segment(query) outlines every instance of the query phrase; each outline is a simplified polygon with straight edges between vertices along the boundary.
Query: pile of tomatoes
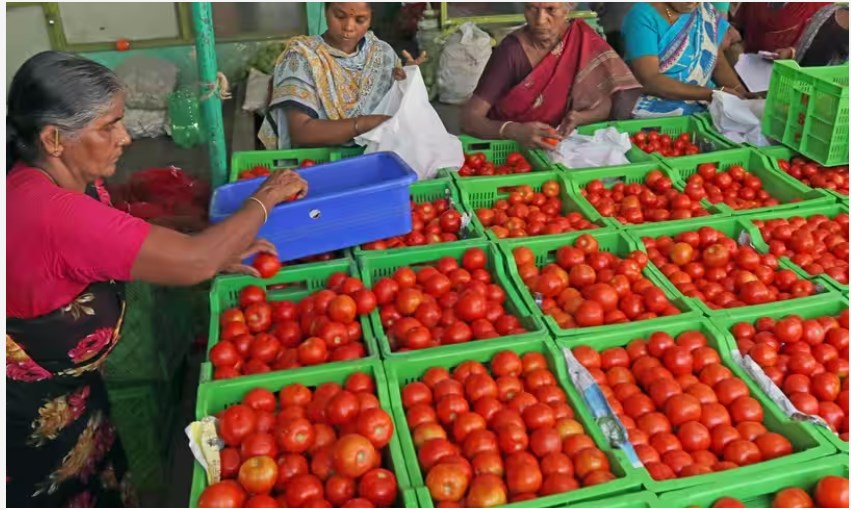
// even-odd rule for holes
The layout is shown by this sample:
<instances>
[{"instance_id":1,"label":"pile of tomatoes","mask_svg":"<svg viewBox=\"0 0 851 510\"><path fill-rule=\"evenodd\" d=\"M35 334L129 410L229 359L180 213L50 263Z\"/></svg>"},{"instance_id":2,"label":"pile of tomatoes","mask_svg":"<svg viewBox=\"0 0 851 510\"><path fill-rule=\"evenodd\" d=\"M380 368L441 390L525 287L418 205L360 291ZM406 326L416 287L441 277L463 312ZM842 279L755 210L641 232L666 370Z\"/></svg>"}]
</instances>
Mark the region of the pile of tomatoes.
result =
<instances>
[{"instance_id":1,"label":"pile of tomatoes","mask_svg":"<svg viewBox=\"0 0 851 510\"><path fill-rule=\"evenodd\" d=\"M703 333L695 330L681 333L676 339L664 332L655 332L646 339L635 339L624 347L613 347L600 352L588 345L572 348L573 354L597 381L610 404L625 426L637 454L653 479L657 481L692 476L735 468L791 454L793 450L792 444L781 434L768 431L763 424L763 408L759 401L751 396L747 385L722 364L719 353L709 345Z\"/></svg>"},{"instance_id":2,"label":"pile of tomatoes","mask_svg":"<svg viewBox=\"0 0 851 510\"><path fill-rule=\"evenodd\" d=\"M844 195L848 196L849 169L848 165L832 167L824 167L803 157L794 157L789 161L780 159L778 162L779 167L789 175L807 185L816 188L824 188L834 190Z\"/></svg>"},{"instance_id":3,"label":"pile of tomatoes","mask_svg":"<svg viewBox=\"0 0 851 510\"><path fill-rule=\"evenodd\" d=\"M462 227L462 215L452 207L448 199L443 198L431 202L417 203L411 200L412 231L406 235L368 243L361 246L363 250L382 250L410 246L418 246L457 241Z\"/></svg>"},{"instance_id":4,"label":"pile of tomatoes","mask_svg":"<svg viewBox=\"0 0 851 510\"><path fill-rule=\"evenodd\" d=\"M459 169L458 174L461 177L466 177L504 175L528 173L532 171L531 165L521 152L513 152L507 155L505 164L497 165L493 162L489 161L483 153L465 154L465 161L463 166Z\"/></svg>"},{"instance_id":5,"label":"pile of tomatoes","mask_svg":"<svg viewBox=\"0 0 851 510\"><path fill-rule=\"evenodd\" d=\"M563 203L560 198L561 186L557 181L546 181L539 192L535 192L530 185L522 185L508 189L500 189L499 192L509 192L508 198L497 200L491 208L480 208L475 211L480 222L500 239L544 235L558 234L575 231L593 229L598 227L578 212L570 212L565 217L561 215Z\"/></svg>"},{"instance_id":6,"label":"pile of tomatoes","mask_svg":"<svg viewBox=\"0 0 851 510\"><path fill-rule=\"evenodd\" d=\"M781 388L795 407L803 413L820 416L843 440L848 441L848 373L849 369L848 354L849 350L848 309L836 317L825 316L812 319L803 319L799 316L791 315L776 321L771 318L760 318L753 324L742 322L732 326L731 331L742 354L750 356L776 385Z\"/></svg>"},{"instance_id":7,"label":"pile of tomatoes","mask_svg":"<svg viewBox=\"0 0 851 510\"><path fill-rule=\"evenodd\" d=\"M526 333L518 318L505 311L506 293L501 286L493 282L487 268L487 254L480 248L472 248L464 252L460 261L448 256L438 260L434 266L424 266L415 271L408 266L397 269L392 277L379 280L372 288L380 308L380 319L393 351L406 351Z\"/></svg>"},{"instance_id":8,"label":"pile of tomatoes","mask_svg":"<svg viewBox=\"0 0 851 510\"><path fill-rule=\"evenodd\" d=\"M316 292L298 303L287 301L267 301L266 293L260 286L250 285L239 291L239 306L224 311L220 317L220 341L212 347L209 354L211 362L215 368L214 380L320 364L328 362L363 358L366 354L359 317L367 315L376 308L376 296L359 279L337 272L329 278L328 288Z\"/></svg>"},{"instance_id":9,"label":"pile of tomatoes","mask_svg":"<svg viewBox=\"0 0 851 510\"><path fill-rule=\"evenodd\" d=\"M697 172L688 178L685 190L690 196L703 198L704 197L714 204L723 202L734 210L750 209L778 205L780 202L769 194L763 187L761 179L745 170L741 165L733 165L723 172L719 172L716 163L705 163L697 166ZM801 199L794 199L790 202L798 201Z\"/></svg>"},{"instance_id":10,"label":"pile of tomatoes","mask_svg":"<svg viewBox=\"0 0 851 510\"><path fill-rule=\"evenodd\" d=\"M672 181L659 170L653 170L646 175L643 183L616 183L610 187L606 187L603 181L596 179L591 181L581 190L581 194L589 201L602 216L616 218L621 224L639 224L647 222L656 222L704 216L709 214L700 204L701 197L690 192L682 193L673 188Z\"/></svg>"},{"instance_id":11,"label":"pile of tomatoes","mask_svg":"<svg viewBox=\"0 0 851 510\"><path fill-rule=\"evenodd\" d=\"M802 488L796 487L785 488L775 494L771 503L771 508L849 508L849 479L845 477L830 475L819 480L812 491L812 495ZM724 497L715 501L712 508L746 508L746 505L736 498Z\"/></svg>"},{"instance_id":12,"label":"pile of tomatoes","mask_svg":"<svg viewBox=\"0 0 851 510\"><path fill-rule=\"evenodd\" d=\"M292 384L281 389L277 394L262 388L254 388L244 395L242 403L228 407L219 414L218 432L226 447L220 451L221 481L207 487L199 497L198 507L228 507L233 508L272 507L390 507L396 502L398 489L395 474L382 467L381 451L390 441L394 432L393 422L375 395L375 383L368 374L357 372L348 377L343 386L332 382L322 384L312 390L303 384Z\"/></svg>"},{"instance_id":13,"label":"pile of tomatoes","mask_svg":"<svg viewBox=\"0 0 851 510\"><path fill-rule=\"evenodd\" d=\"M847 213L841 213L831 219L821 214L814 215L807 218L796 216L788 219L754 220L754 224L759 228L764 241L768 244L770 252L777 257L786 256L794 263L801 267L811 275L826 274L841 284L847 285L849 281L849 218Z\"/></svg>"},{"instance_id":14,"label":"pile of tomatoes","mask_svg":"<svg viewBox=\"0 0 851 510\"><path fill-rule=\"evenodd\" d=\"M647 131L639 131L630 137L633 144L646 153L657 153L665 157L676 157L699 154L700 152L699 147L692 143L692 137L689 133L685 132L675 137L665 134L661 134L655 130L649 130Z\"/></svg>"},{"instance_id":15,"label":"pile of tomatoes","mask_svg":"<svg viewBox=\"0 0 851 510\"><path fill-rule=\"evenodd\" d=\"M541 310L553 318L559 326L564 329L622 323L679 314L679 310L670 303L664 292L643 276L642 271L647 263L647 257L643 252L637 251L622 259L608 252L601 251L597 240L587 233L578 237L572 246L563 246L556 251L555 262L547 265L541 270L536 266L534 253L524 246L513 249L513 257L520 277L531 293L541 296Z\"/></svg>"},{"instance_id":16,"label":"pile of tomatoes","mask_svg":"<svg viewBox=\"0 0 851 510\"><path fill-rule=\"evenodd\" d=\"M683 295L699 299L712 309L729 308L760 304L808 296L816 292L813 282L801 279L791 270L778 268L778 258L771 254L760 254L750 246L740 246L732 239L710 227L702 227L697 231L682 232L673 237L663 236L656 239L646 237L642 239L650 259Z\"/></svg>"},{"instance_id":17,"label":"pile of tomatoes","mask_svg":"<svg viewBox=\"0 0 851 510\"><path fill-rule=\"evenodd\" d=\"M259 177L265 177L271 175L271 171L267 166L258 165L246 170L240 172L238 176L238 180L252 179ZM304 168L313 166L317 164L314 160L308 159L304 159L298 167L299 168Z\"/></svg>"},{"instance_id":18,"label":"pile of tomatoes","mask_svg":"<svg viewBox=\"0 0 851 510\"><path fill-rule=\"evenodd\" d=\"M476 361L464 361L450 372L441 366L427 369L421 380L406 385L402 390L402 401L427 487L433 500L441 506L491 507L569 491L614 480L608 458L578 422L563 390L548 366L546 358L540 352L528 352L521 356L511 351L501 351L493 356L488 367Z\"/></svg>"}]
</instances>

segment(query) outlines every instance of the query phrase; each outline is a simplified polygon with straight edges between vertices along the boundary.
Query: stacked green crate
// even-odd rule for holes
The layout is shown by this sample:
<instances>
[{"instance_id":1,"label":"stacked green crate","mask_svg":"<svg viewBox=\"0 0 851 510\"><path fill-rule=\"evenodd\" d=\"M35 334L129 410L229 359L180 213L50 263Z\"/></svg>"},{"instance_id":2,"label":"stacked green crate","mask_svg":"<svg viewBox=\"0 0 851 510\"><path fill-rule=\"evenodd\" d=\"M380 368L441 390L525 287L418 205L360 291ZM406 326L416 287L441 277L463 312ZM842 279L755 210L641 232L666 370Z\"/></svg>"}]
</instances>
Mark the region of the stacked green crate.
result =
<instances>
[{"instance_id":1,"label":"stacked green crate","mask_svg":"<svg viewBox=\"0 0 851 510\"><path fill-rule=\"evenodd\" d=\"M423 352L436 355L446 352L464 352L473 344L496 344L511 339L535 338L544 328L539 320L529 315L529 311L522 300L517 296L511 281L505 273L503 257L495 245L484 240L461 243L438 244L405 253L387 253L377 252L367 253L358 259L365 286L370 288L382 278L391 277L399 267L411 267L416 271L421 267L436 264L441 257L451 257L459 261L465 252L472 248L481 248L485 252L487 259L486 268L491 275L492 281L502 287L506 295L504 306L505 312L518 318L526 333L486 340L474 340L468 343L445 345L430 348L420 351L394 352L389 337L382 324L378 309L373 311L369 318L371 329L377 338L377 342L384 360L397 360L406 358Z\"/></svg>"},{"instance_id":2,"label":"stacked green crate","mask_svg":"<svg viewBox=\"0 0 851 510\"><path fill-rule=\"evenodd\" d=\"M642 238L648 237L655 239L664 236L675 236L684 232L695 232L704 227L713 228L742 245L751 243L750 236L746 227L746 222L740 218L728 217L729 218L706 219L702 218L686 220L659 225L646 225L629 229L626 234L630 239L630 243L633 248L647 251ZM690 306L708 316L712 316L724 310L714 310L698 298L685 296L662 274L660 270L651 264L647 264L662 282L666 289L670 292L686 301ZM798 298L788 301L778 301L771 304L779 308L788 308L790 303L798 305L820 294L832 294L836 292L823 276L805 278L814 283L817 292L812 296ZM751 308L745 305L744 309Z\"/></svg>"},{"instance_id":3,"label":"stacked green crate","mask_svg":"<svg viewBox=\"0 0 851 510\"><path fill-rule=\"evenodd\" d=\"M704 164L716 164L719 173L727 171L731 166L739 165L760 179L763 187L770 195L778 200L781 204L746 210L734 210L723 203L716 204L718 208L732 215L739 215L757 212L795 209L803 205L823 204L833 202L833 198L822 190L814 190L809 188L781 171L774 169L768 160L756 150L747 148L717 153L704 154L666 160L664 163L679 182L679 185L684 187L689 177L697 173L700 166ZM707 198L701 201L706 207L711 204Z\"/></svg>"},{"instance_id":4,"label":"stacked green crate","mask_svg":"<svg viewBox=\"0 0 851 510\"><path fill-rule=\"evenodd\" d=\"M830 294L809 299L796 301L794 308L790 307L778 307L770 304L732 310L713 316L710 320L719 331L722 336L718 337L726 344L728 350L737 349L737 344L731 330L734 325L741 322L753 324L760 318L770 318L778 320L792 314L799 316L805 319L812 319L826 316L835 317L843 311L848 309L849 305L847 297L835 294ZM833 432L824 428L804 422L804 426L810 428L825 436L827 440L842 452L848 453L848 442L841 439ZM777 407L773 402L768 405Z\"/></svg>"},{"instance_id":5,"label":"stacked green crate","mask_svg":"<svg viewBox=\"0 0 851 510\"><path fill-rule=\"evenodd\" d=\"M652 283L664 291L671 303L680 310L681 314L634 322L588 327L562 328L553 318L542 311L535 295L523 282L513 258L513 250L518 247L527 247L534 253L537 267L542 267L555 262L558 249L565 246L572 246L578 237L584 234L590 234L597 240L600 250L612 253L620 258L625 258L634 249L631 241L624 232L613 230L600 230L566 234L541 238L509 240L500 241L499 246L506 260L506 266L516 292L523 304L537 317L541 319L555 338L582 338L612 331L627 331L644 322L649 322L664 330L666 325L678 322L686 318L696 318L698 315L695 308L681 294L673 292L663 284L664 277L648 264L643 273Z\"/></svg>"},{"instance_id":6,"label":"stacked green crate","mask_svg":"<svg viewBox=\"0 0 851 510\"><path fill-rule=\"evenodd\" d=\"M644 487L659 496L678 490L699 490L710 487L724 487L736 480L760 478L764 473L775 471L793 471L799 464L834 454L837 450L823 435L810 424L794 421L783 414L732 359L728 343L721 332L706 318L684 320L678 323L659 326L650 321L634 323L629 330L614 330L598 334L567 339L557 339L556 343L561 347L572 348L582 345L587 345L601 352L612 347L624 347L634 339L645 339L657 331L663 331L675 337L684 332L695 330L704 334L707 339L707 345L717 350L721 358L721 363L732 371L733 375L746 383L752 397L758 400L763 407L764 419L763 423L769 431L780 433L791 442L794 452L789 455L729 470L682 478L660 481L653 480L644 468L636 469Z\"/></svg>"},{"instance_id":7,"label":"stacked green crate","mask_svg":"<svg viewBox=\"0 0 851 510\"><path fill-rule=\"evenodd\" d=\"M377 396L382 408L392 415L393 410L383 366L379 361L372 359L361 359L342 363L338 363L302 369L268 373L255 376L224 381L215 385L204 385L199 388L196 406L196 419L212 416L229 406L239 403L247 392L254 388L265 388L276 393L286 386L297 383L313 388L327 382L334 382L342 385L349 376L357 372L362 372L371 376L375 383ZM394 472L399 489L397 507L417 507L417 498L410 481L397 430L389 444L382 453L383 459L382 466ZM194 462L189 507L197 507L198 499L207 485L207 479L204 470L199 463Z\"/></svg>"},{"instance_id":8,"label":"stacked green crate","mask_svg":"<svg viewBox=\"0 0 851 510\"><path fill-rule=\"evenodd\" d=\"M405 358L385 363L397 434L401 442L403 454L412 484L418 488L419 504L426 509L436 506L425 486L425 475L420 468L411 430L408 426L400 392L405 385L420 379L430 367L443 367L450 371L464 361L476 361L486 364L500 351L508 350L520 355L529 352L538 352L544 355L561 388L567 393L568 403L575 412L575 419L581 423L587 434L593 438L596 444L608 457L612 472L617 479L602 484L507 505L511 508L537 507L594 506L593 502L602 498L627 498L641 489L640 477L623 452L618 449L610 447L600 428L582 402L581 398L570 381L562 355L546 334L540 333L531 338L507 339L501 342L475 342L467 344L463 351L421 351Z\"/></svg>"}]
</instances>

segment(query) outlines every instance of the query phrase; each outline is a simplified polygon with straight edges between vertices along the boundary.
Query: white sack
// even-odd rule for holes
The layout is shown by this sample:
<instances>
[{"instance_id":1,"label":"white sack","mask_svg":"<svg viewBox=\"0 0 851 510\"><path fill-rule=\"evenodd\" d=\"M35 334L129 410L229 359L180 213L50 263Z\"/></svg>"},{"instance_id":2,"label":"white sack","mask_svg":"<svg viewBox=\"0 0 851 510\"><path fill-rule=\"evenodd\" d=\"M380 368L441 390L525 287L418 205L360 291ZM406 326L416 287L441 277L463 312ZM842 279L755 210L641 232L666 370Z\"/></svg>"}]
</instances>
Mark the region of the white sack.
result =
<instances>
[{"instance_id":1,"label":"white sack","mask_svg":"<svg viewBox=\"0 0 851 510\"><path fill-rule=\"evenodd\" d=\"M489 59L492 52L490 35L479 28L473 22L466 22L459 27L458 31L451 35L442 50L439 61L438 77L439 97L441 102L449 104L463 104L470 98Z\"/></svg>"},{"instance_id":2,"label":"white sack","mask_svg":"<svg viewBox=\"0 0 851 510\"><path fill-rule=\"evenodd\" d=\"M178 68L173 64L164 60L143 55L137 55L127 59L116 69L116 73L125 85L126 89L125 103L127 108L154 110L167 109L168 95L176 88L178 73Z\"/></svg>"},{"instance_id":3,"label":"white sack","mask_svg":"<svg viewBox=\"0 0 851 510\"><path fill-rule=\"evenodd\" d=\"M169 122L167 110L150 110L132 109L129 108L125 110L123 122L132 139L149 138L153 138L166 135Z\"/></svg>"},{"instance_id":4,"label":"white sack","mask_svg":"<svg viewBox=\"0 0 851 510\"><path fill-rule=\"evenodd\" d=\"M772 144L761 132L761 120L765 106L765 100L744 100L732 94L714 90L712 100L709 106L709 110L715 129L733 142L741 143L747 142L757 146L765 146Z\"/></svg>"}]
</instances>

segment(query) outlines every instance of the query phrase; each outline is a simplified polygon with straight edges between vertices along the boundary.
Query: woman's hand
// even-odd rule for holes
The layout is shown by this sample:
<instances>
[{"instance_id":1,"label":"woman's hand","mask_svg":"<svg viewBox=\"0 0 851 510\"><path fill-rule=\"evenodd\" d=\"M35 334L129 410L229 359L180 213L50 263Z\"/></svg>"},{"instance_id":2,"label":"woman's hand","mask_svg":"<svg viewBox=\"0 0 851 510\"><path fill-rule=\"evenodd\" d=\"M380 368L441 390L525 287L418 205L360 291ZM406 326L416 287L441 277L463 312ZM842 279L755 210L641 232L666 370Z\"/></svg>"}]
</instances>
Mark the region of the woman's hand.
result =
<instances>
[{"instance_id":1,"label":"woman's hand","mask_svg":"<svg viewBox=\"0 0 851 510\"><path fill-rule=\"evenodd\" d=\"M396 67L395 69L394 67L392 74L393 78L397 81L401 81L407 78L405 70L401 67Z\"/></svg>"},{"instance_id":2,"label":"woman's hand","mask_svg":"<svg viewBox=\"0 0 851 510\"><path fill-rule=\"evenodd\" d=\"M291 201L306 196L308 189L308 183L300 176L295 172L291 170L280 170L272 173L261 185L255 194L255 197L261 200L268 209L284 201Z\"/></svg>"},{"instance_id":3,"label":"woman's hand","mask_svg":"<svg viewBox=\"0 0 851 510\"><path fill-rule=\"evenodd\" d=\"M423 63L427 61L428 56L426 51L421 52L419 56L415 60L412 56L407 50L403 50L402 55L405 60L405 65L414 65L418 66Z\"/></svg>"},{"instance_id":4,"label":"woman's hand","mask_svg":"<svg viewBox=\"0 0 851 510\"><path fill-rule=\"evenodd\" d=\"M508 138L515 140L525 147L530 148L549 150L554 149L562 137L559 133L548 124L540 122L530 122L526 123L512 123L506 126L505 133Z\"/></svg>"},{"instance_id":5,"label":"woman's hand","mask_svg":"<svg viewBox=\"0 0 851 510\"><path fill-rule=\"evenodd\" d=\"M221 272L231 274L243 274L259 278L260 275L257 269L251 266L243 264L242 260L262 252L270 253L277 256L276 247L270 242L264 239L258 238L250 245L248 249L244 252L236 259L225 266Z\"/></svg>"},{"instance_id":6,"label":"woman's hand","mask_svg":"<svg viewBox=\"0 0 851 510\"><path fill-rule=\"evenodd\" d=\"M575 130L577 126L587 123L585 117L582 112L579 112L571 109L565 116L558 129L559 134L563 137L567 137Z\"/></svg>"}]
</instances>

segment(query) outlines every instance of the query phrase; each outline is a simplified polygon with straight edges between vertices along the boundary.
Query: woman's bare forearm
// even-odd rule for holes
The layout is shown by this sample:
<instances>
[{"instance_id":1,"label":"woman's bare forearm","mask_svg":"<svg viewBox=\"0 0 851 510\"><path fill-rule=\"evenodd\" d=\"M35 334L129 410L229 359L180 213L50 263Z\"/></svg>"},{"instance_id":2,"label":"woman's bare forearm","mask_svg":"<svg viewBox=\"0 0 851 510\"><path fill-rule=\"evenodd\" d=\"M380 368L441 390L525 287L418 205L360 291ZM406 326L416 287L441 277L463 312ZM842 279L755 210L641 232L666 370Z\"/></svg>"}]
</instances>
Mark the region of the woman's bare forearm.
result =
<instances>
[{"instance_id":1,"label":"woman's bare forearm","mask_svg":"<svg viewBox=\"0 0 851 510\"><path fill-rule=\"evenodd\" d=\"M687 84L666 76L661 73L649 79L641 80L646 92L652 95L668 99L681 100L702 100L706 101L711 100L712 94L712 89L702 86Z\"/></svg>"},{"instance_id":2,"label":"woman's bare forearm","mask_svg":"<svg viewBox=\"0 0 851 510\"><path fill-rule=\"evenodd\" d=\"M714 81L719 85L723 87L739 90L744 92L745 88L738 77L738 76L728 61L724 52L719 52L717 64L713 72Z\"/></svg>"}]
</instances>

